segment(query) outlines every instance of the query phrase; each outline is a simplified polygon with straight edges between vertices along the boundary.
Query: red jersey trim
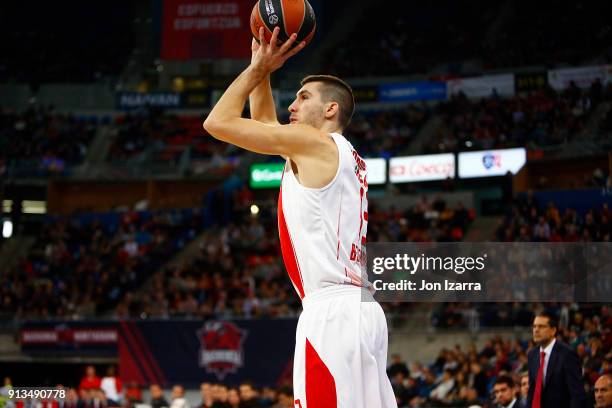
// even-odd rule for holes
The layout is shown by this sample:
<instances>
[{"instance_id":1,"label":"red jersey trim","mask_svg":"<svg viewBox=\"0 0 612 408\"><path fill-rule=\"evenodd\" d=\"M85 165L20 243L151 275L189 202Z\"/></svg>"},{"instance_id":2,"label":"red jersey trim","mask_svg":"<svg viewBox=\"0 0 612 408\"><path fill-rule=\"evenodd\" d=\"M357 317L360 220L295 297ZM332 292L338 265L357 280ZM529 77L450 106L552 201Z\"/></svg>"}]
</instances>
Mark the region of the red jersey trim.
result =
<instances>
[{"instance_id":1,"label":"red jersey trim","mask_svg":"<svg viewBox=\"0 0 612 408\"><path fill-rule=\"evenodd\" d=\"M283 257L284 263L290 278L296 289L301 299L305 297L303 281L294 246L289 233L283 210L282 193L282 186L279 193L278 212L278 216L279 234L281 250Z\"/></svg>"}]
</instances>

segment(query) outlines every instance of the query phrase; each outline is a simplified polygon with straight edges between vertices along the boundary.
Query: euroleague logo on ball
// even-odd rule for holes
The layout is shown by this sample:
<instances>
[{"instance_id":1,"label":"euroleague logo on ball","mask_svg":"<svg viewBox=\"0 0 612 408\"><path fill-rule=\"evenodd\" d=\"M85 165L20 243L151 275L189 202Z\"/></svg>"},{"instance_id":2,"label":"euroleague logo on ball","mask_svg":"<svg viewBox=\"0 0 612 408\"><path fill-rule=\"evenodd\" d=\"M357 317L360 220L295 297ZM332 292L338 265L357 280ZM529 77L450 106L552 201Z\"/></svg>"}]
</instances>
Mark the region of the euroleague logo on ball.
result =
<instances>
[{"instance_id":1,"label":"euroleague logo on ball","mask_svg":"<svg viewBox=\"0 0 612 408\"><path fill-rule=\"evenodd\" d=\"M316 20L314 11L308 0L257 0L255 3L251 12L250 23L251 32L254 38L259 42L260 40L260 29L264 27L264 39L269 42L275 29L279 29L278 34L278 43L282 43L288 40L292 34L297 34L294 42L294 46L304 41L306 45L312 40L316 30Z\"/></svg>"},{"instance_id":2,"label":"euroleague logo on ball","mask_svg":"<svg viewBox=\"0 0 612 408\"><path fill-rule=\"evenodd\" d=\"M276 17L276 22L278 21L278 17L274 14L275 12L274 7L271 0L266 0L265 2L265 6L266 12L268 15L270 19L270 23L272 23L272 17Z\"/></svg>"},{"instance_id":3,"label":"euroleague logo on ball","mask_svg":"<svg viewBox=\"0 0 612 408\"><path fill-rule=\"evenodd\" d=\"M266 12L268 15L268 20L270 24L275 25L278 23L279 19L277 15L276 13L275 15L275 10L271 0L266 0L265 2L265 6Z\"/></svg>"}]
</instances>

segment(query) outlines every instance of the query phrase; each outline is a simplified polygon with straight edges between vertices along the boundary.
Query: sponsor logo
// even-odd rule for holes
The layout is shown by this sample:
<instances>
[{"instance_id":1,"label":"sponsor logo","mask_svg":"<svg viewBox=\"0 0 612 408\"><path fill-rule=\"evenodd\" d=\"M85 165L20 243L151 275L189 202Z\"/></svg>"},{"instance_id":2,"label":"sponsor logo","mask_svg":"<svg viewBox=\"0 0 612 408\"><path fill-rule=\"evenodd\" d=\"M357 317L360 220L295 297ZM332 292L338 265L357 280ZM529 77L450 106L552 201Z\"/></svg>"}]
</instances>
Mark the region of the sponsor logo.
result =
<instances>
[{"instance_id":1,"label":"sponsor logo","mask_svg":"<svg viewBox=\"0 0 612 408\"><path fill-rule=\"evenodd\" d=\"M276 14L272 14L269 18L269 23L274 25L278 23L278 16Z\"/></svg>"},{"instance_id":2,"label":"sponsor logo","mask_svg":"<svg viewBox=\"0 0 612 408\"><path fill-rule=\"evenodd\" d=\"M391 183L392 182L423 181L432 180L442 180L455 177L455 162L453 154L442 154L440 155L432 155L405 157L392 158L390 162L389 173Z\"/></svg>"},{"instance_id":3,"label":"sponsor logo","mask_svg":"<svg viewBox=\"0 0 612 408\"><path fill-rule=\"evenodd\" d=\"M199 363L201 367L204 367L207 373L215 374L218 380L223 380L228 373L234 373L244 365L244 349L243 344L247 335L246 331L241 329L231 322L211 321L204 324L202 328L196 332L201 345L199 356Z\"/></svg>"},{"instance_id":4,"label":"sponsor logo","mask_svg":"<svg viewBox=\"0 0 612 408\"><path fill-rule=\"evenodd\" d=\"M42 343L69 346L84 344L116 344L118 341L118 334L116 329L108 328L75 328L62 324L53 327L41 329L37 328L21 329L21 343L26 345L31 344L38 344Z\"/></svg>"},{"instance_id":5,"label":"sponsor logo","mask_svg":"<svg viewBox=\"0 0 612 408\"><path fill-rule=\"evenodd\" d=\"M494 167L501 168L502 166L502 156L499 154L487 153L485 154L484 154L482 158L482 162L485 168L488 170Z\"/></svg>"}]
</instances>

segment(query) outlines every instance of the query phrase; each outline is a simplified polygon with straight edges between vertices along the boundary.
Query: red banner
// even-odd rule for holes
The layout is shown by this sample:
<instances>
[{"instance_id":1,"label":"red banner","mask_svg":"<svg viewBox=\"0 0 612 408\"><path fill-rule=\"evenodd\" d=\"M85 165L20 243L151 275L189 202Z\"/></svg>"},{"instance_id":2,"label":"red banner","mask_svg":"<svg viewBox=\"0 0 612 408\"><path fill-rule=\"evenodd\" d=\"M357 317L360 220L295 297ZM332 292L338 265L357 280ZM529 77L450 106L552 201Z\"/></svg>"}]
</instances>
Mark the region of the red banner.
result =
<instances>
[{"instance_id":1,"label":"red banner","mask_svg":"<svg viewBox=\"0 0 612 408\"><path fill-rule=\"evenodd\" d=\"M251 35L249 19L255 0L164 0L163 4L161 58L167 60L175 60L225 58L250 58Z\"/></svg>"}]
</instances>

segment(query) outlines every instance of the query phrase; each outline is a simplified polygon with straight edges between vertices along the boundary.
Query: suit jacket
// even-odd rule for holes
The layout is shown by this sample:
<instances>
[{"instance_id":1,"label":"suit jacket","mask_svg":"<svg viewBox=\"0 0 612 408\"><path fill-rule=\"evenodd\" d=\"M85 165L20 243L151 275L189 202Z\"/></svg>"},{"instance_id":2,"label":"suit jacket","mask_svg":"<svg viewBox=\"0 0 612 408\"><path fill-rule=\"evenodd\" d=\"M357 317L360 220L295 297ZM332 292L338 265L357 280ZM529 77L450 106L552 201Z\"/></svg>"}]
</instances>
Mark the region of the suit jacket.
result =
<instances>
[{"instance_id":1,"label":"suit jacket","mask_svg":"<svg viewBox=\"0 0 612 408\"><path fill-rule=\"evenodd\" d=\"M565 344L557 340L553 346L546 371L541 397L541 408L586 408L587 401L582 374L582 369L579 358L575 351ZM540 363L540 347L538 346L531 349L528 353L529 389L528 398L528 407L532 406L533 395L535 390L535 385Z\"/></svg>"}]
</instances>

